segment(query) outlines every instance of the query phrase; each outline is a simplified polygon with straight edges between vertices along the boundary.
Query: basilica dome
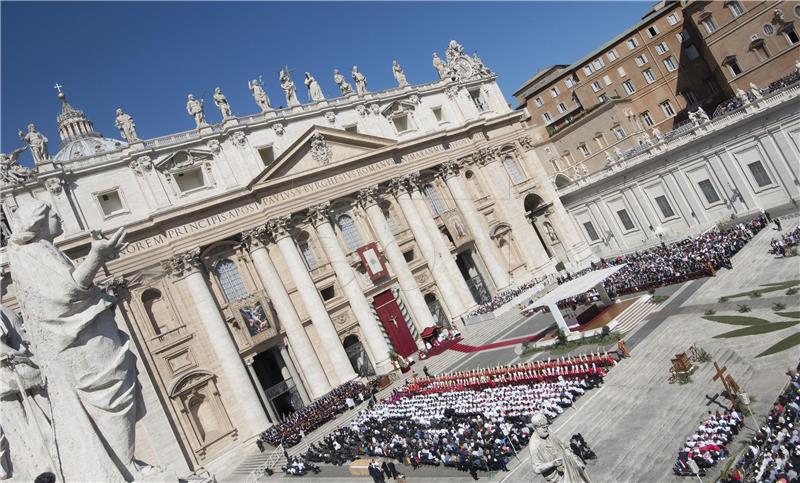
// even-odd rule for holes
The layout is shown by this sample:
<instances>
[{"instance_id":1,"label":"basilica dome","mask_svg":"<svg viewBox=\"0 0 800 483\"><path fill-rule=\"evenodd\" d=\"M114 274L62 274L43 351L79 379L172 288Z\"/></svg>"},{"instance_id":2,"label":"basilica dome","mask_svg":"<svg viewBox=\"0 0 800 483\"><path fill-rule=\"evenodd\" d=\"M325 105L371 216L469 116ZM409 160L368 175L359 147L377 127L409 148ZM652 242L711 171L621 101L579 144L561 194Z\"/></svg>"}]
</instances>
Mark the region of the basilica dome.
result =
<instances>
[{"instance_id":1,"label":"basilica dome","mask_svg":"<svg viewBox=\"0 0 800 483\"><path fill-rule=\"evenodd\" d=\"M85 116L84 112L71 106L67 101L64 93L59 91L59 98L62 103L62 110L57 118L61 143L58 153L53 156L53 162L67 162L84 157L101 155L119 150L127 146L126 142L111 138L103 137L101 133L94 131L92 122Z\"/></svg>"}]
</instances>

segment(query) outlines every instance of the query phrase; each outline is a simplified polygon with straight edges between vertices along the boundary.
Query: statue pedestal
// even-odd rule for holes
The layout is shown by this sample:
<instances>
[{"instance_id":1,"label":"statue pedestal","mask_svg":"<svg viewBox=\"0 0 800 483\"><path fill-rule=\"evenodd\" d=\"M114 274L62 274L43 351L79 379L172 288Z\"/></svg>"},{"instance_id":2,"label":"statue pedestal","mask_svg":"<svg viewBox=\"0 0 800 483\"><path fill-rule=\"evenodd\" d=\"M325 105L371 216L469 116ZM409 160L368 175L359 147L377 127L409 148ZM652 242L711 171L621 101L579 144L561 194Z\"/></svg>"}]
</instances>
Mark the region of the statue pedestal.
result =
<instances>
[{"instance_id":1,"label":"statue pedestal","mask_svg":"<svg viewBox=\"0 0 800 483\"><path fill-rule=\"evenodd\" d=\"M145 149L144 142L140 140L137 141L129 144L128 148L131 152L144 150Z\"/></svg>"},{"instance_id":2,"label":"statue pedestal","mask_svg":"<svg viewBox=\"0 0 800 483\"><path fill-rule=\"evenodd\" d=\"M212 134L213 132L213 128L208 125L204 125L206 126L201 126L198 130L201 135Z\"/></svg>"},{"instance_id":3,"label":"statue pedestal","mask_svg":"<svg viewBox=\"0 0 800 483\"><path fill-rule=\"evenodd\" d=\"M238 120L234 118L229 118L225 120L224 120L222 124L222 129L227 129L233 127L240 125L239 124Z\"/></svg>"}]
</instances>

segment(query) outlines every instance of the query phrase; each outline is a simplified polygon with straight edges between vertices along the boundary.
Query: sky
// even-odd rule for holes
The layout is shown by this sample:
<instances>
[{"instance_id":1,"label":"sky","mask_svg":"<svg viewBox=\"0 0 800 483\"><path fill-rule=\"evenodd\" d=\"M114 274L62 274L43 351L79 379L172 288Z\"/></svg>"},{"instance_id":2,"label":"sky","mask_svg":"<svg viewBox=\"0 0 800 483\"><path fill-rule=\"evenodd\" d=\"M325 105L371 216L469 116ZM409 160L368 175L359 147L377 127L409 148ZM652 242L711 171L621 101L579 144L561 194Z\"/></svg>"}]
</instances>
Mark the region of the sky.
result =
<instances>
[{"instance_id":1,"label":"sky","mask_svg":"<svg viewBox=\"0 0 800 483\"><path fill-rule=\"evenodd\" d=\"M436 80L430 57L435 49L443 59L448 40L456 39L468 53L477 52L485 64L498 75L498 82L510 104L518 106L511 94L541 68L557 63L570 64L639 21L653 2L344 2L225 2L0 2L0 149L5 153L23 145L16 132L32 121L48 139L51 157L59 150L56 117L61 110L54 84L61 84L71 105L84 111L99 132L110 138L121 138L114 124L114 111L120 106L135 119L139 138L147 139L194 128L194 122L184 110L188 93L206 99L206 116L211 123L221 120L210 96L219 85L237 116L259 112L247 87L247 80L261 77L273 106L286 104L278 80L278 70L286 64L292 71L300 100L306 102L308 93L302 82L304 71L312 72L328 98L339 92L331 77L335 67L347 75L355 64L366 75L368 90L381 90L397 85L390 70L393 58L401 64L410 83L417 84ZM28 150L19 158L23 164L32 165Z\"/></svg>"}]
</instances>

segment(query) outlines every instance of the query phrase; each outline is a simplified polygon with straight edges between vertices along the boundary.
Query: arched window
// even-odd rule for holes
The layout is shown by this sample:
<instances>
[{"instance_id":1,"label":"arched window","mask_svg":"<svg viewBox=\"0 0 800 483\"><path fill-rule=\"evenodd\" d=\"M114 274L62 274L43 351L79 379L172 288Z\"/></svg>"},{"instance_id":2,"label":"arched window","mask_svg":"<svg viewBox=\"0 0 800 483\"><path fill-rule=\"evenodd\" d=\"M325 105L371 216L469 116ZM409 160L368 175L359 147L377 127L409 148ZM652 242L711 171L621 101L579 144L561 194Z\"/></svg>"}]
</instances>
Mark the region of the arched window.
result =
<instances>
[{"instance_id":1,"label":"arched window","mask_svg":"<svg viewBox=\"0 0 800 483\"><path fill-rule=\"evenodd\" d=\"M435 189L430 185L424 185L423 191L434 214L436 216L440 215L446 211L446 210Z\"/></svg>"},{"instance_id":2,"label":"arched window","mask_svg":"<svg viewBox=\"0 0 800 483\"><path fill-rule=\"evenodd\" d=\"M214 273L220 284L224 295L228 302L232 302L247 297L248 293L244 285L237 267L235 263L228 259L223 259L216 263L213 268Z\"/></svg>"},{"instance_id":3,"label":"arched window","mask_svg":"<svg viewBox=\"0 0 800 483\"><path fill-rule=\"evenodd\" d=\"M524 178L514 158L510 156L506 156L503 162L508 173L510 177L514 184L520 183L524 181Z\"/></svg>"},{"instance_id":4,"label":"arched window","mask_svg":"<svg viewBox=\"0 0 800 483\"><path fill-rule=\"evenodd\" d=\"M150 322L155 334L157 335L161 334L169 329L169 323L171 319L168 307L160 291L156 289L147 289L142 295L141 299Z\"/></svg>"},{"instance_id":5,"label":"arched window","mask_svg":"<svg viewBox=\"0 0 800 483\"><path fill-rule=\"evenodd\" d=\"M342 233L345 242L350 251L353 251L359 248L363 245L362 241L355 225L351 217L347 215L342 215L337 218L337 223Z\"/></svg>"}]
</instances>

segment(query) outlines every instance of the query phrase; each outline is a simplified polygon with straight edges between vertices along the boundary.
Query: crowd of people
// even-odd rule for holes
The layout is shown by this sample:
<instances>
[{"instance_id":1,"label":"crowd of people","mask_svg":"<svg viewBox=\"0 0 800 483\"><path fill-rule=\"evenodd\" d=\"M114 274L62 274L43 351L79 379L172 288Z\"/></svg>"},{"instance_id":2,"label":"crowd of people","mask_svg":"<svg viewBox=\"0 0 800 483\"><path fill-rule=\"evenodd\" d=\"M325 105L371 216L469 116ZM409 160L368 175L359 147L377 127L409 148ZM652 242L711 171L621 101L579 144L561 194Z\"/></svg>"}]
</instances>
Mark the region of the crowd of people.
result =
<instances>
[{"instance_id":1,"label":"crowd of people","mask_svg":"<svg viewBox=\"0 0 800 483\"><path fill-rule=\"evenodd\" d=\"M674 473L683 476L705 473L705 469L711 467L729 455L727 446L738 432L743 423L743 415L736 411L726 411L721 414L717 411L708 415L694 434L687 438L684 446L679 452L674 468Z\"/></svg>"},{"instance_id":2,"label":"crowd of people","mask_svg":"<svg viewBox=\"0 0 800 483\"><path fill-rule=\"evenodd\" d=\"M505 305L529 289L547 280L547 277L538 277L540 278L533 279L516 287L497 292L493 298L489 301L480 305L480 306L469 313L467 317L471 317L492 312Z\"/></svg>"},{"instance_id":3,"label":"crowd of people","mask_svg":"<svg viewBox=\"0 0 800 483\"><path fill-rule=\"evenodd\" d=\"M740 483L761 482L770 483L779 482L796 483L800 480L800 375L797 371L793 371L787 388L778 398L768 416L766 422L754 436L743 456L741 456L729 474L723 479L723 483ZM800 364L796 369L800 372Z\"/></svg>"},{"instance_id":4,"label":"crowd of people","mask_svg":"<svg viewBox=\"0 0 800 483\"><path fill-rule=\"evenodd\" d=\"M789 253L789 249L800 244L800 223L795 228L783 234L778 238L773 238L770 244L771 248L770 253L786 257ZM780 223L776 217L775 222ZM780 231L780 225L778 225L779 229Z\"/></svg>"},{"instance_id":5,"label":"crowd of people","mask_svg":"<svg viewBox=\"0 0 800 483\"><path fill-rule=\"evenodd\" d=\"M531 415L541 413L551 419L559 415L586 391L602 383L605 372L599 368L613 364L613 358L606 354L576 357L537 363L526 363L417 379L384 401L362 410L349 426L340 428L310 447L304 458L308 461L342 465L359 458L368 457L398 460L416 468L421 465L446 466L470 473L476 480L479 471L506 471L508 461L528 443L532 431L529 425ZM535 373L548 375L545 381L529 377ZM379 481L377 471L371 471L374 481ZM597 368L593 375L585 368Z\"/></svg>"},{"instance_id":6,"label":"crowd of people","mask_svg":"<svg viewBox=\"0 0 800 483\"><path fill-rule=\"evenodd\" d=\"M363 402L371 397L374 386L373 384L367 385L361 383L350 381L337 388L300 410L292 414L262 433L256 442L262 449L265 442L275 447L281 444L287 448L298 444L306 434L321 426L349 408L356 402Z\"/></svg>"}]
</instances>

